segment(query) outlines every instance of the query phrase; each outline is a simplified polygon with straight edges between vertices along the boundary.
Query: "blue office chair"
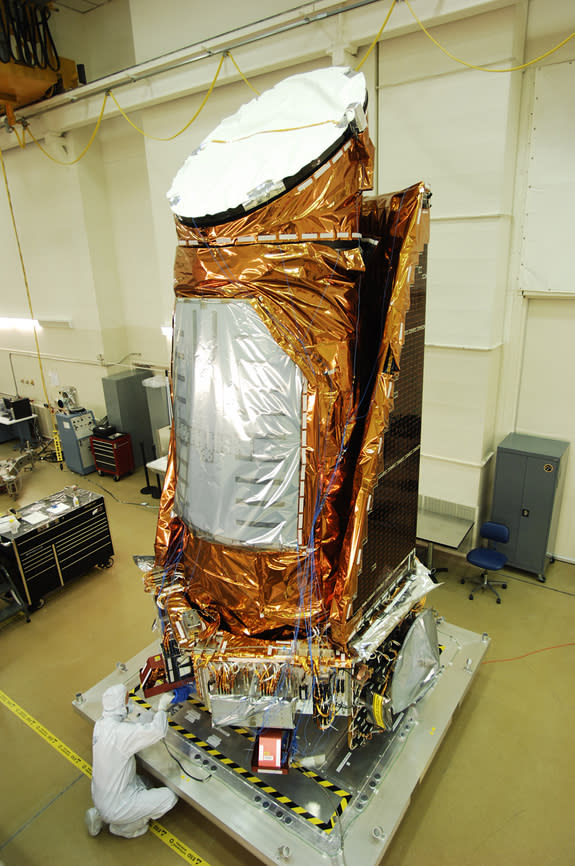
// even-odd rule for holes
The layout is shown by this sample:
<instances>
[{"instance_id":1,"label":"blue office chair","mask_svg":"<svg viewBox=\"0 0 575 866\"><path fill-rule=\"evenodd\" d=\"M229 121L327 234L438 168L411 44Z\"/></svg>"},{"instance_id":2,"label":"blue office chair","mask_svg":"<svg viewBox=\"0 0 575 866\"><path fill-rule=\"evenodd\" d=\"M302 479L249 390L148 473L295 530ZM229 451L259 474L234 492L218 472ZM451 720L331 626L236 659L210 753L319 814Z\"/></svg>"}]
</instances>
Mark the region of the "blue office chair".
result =
<instances>
[{"instance_id":1,"label":"blue office chair","mask_svg":"<svg viewBox=\"0 0 575 866\"><path fill-rule=\"evenodd\" d=\"M507 582L488 580L487 573L501 570L507 562L506 555L487 546L474 548L467 555L467 560L473 565L483 569L481 577L477 579L473 579L469 582L482 590L489 589L497 596L497 604L501 604L501 598L494 587L500 585L503 589L507 588ZM509 530L504 524L487 521L480 528L480 536L488 541L507 543L509 539ZM469 595L469 599L473 600L475 591L473 588ZM461 583L465 584L465 579L461 578Z\"/></svg>"}]
</instances>

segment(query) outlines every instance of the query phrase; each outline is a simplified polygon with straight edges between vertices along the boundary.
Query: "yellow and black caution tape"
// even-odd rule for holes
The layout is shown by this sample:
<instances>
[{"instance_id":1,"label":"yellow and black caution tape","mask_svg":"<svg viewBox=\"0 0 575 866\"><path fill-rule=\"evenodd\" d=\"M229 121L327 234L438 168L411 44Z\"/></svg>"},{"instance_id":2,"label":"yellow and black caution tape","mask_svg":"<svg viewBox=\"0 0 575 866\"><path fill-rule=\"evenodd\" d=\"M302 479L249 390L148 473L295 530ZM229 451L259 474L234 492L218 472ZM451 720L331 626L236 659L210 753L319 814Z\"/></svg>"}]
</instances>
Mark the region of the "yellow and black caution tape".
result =
<instances>
[{"instance_id":1,"label":"yellow and black caution tape","mask_svg":"<svg viewBox=\"0 0 575 866\"><path fill-rule=\"evenodd\" d=\"M90 779L92 775L92 766L83 759L65 744L54 734L8 696L0 689L0 703L12 712L74 766ZM194 866L210 866L205 860L170 832L162 825L155 821L150 821L149 830L169 848L188 863Z\"/></svg>"},{"instance_id":2,"label":"yellow and black caution tape","mask_svg":"<svg viewBox=\"0 0 575 866\"><path fill-rule=\"evenodd\" d=\"M316 773L296 765L293 767L305 776L311 779L324 789L330 791L339 798L339 802L334 812L326 822L317 817L257 776L250 769L240 766L231 759L191 732L187 731L184 727L170 720L169 724L170 728L224 766L240 775L248 782L284 807L328 834L332 832L342 814L349 804L352 794ZM144 699L137 696L136 691L131 691L130 698L145 709L153 709ZM232 726L234 731L244 736L253 742L255 738L249 729L241 727ZM197 699L188 698L188 702L208 713L208 708Z\"/></svg>"}]
</instances>

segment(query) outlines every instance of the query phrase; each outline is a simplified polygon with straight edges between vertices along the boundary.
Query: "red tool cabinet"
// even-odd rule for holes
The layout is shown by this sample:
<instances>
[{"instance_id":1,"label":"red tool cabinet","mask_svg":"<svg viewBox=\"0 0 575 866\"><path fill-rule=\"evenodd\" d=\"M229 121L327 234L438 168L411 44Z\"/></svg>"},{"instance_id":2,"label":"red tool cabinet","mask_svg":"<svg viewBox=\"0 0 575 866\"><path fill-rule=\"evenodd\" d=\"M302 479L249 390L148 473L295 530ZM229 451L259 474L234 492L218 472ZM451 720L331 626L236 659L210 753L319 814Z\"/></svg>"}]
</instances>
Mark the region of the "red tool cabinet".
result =
<instances>
[{"instance_id":1,"label":"red tool cabinet","mask_svg":"<svg viewBox=\"0 0 575 866\"><path fill-rule=\"evenodd\" d=\"M134 461L130 435L126 433L116 433L108 437L90 436L90 445L97 471L99 475L108 474L114 476L114 480L118 481L122 476L131 473L134 469Z\"/></svg>"}]
</instances>

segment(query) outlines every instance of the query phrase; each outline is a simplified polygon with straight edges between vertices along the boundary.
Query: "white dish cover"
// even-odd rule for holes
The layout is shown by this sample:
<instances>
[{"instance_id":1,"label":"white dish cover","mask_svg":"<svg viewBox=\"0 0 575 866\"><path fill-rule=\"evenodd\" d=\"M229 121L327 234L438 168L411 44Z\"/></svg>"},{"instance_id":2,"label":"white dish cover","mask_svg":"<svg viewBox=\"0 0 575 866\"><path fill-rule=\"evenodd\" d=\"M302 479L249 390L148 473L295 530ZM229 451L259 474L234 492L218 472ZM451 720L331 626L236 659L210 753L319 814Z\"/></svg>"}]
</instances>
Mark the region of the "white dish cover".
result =
<instances>
[{"instance_id":1,"label":"white dish cover","mask_svg":"<svg viewBox=\"0 0 575 866\"><path fill-rule=\"evenodd\" d=\"M283 190L282 179L296 174L331 148L336 143L355 116L356 108L363 110L366 98L366 85L364 75L347 67L328 67L289 77L243 106L235 113L222 121L186 160L178 172L167 195L172 209L179 217L200 219L242 206L248 209L275 196Z\"/></svg>"}]
</instances>

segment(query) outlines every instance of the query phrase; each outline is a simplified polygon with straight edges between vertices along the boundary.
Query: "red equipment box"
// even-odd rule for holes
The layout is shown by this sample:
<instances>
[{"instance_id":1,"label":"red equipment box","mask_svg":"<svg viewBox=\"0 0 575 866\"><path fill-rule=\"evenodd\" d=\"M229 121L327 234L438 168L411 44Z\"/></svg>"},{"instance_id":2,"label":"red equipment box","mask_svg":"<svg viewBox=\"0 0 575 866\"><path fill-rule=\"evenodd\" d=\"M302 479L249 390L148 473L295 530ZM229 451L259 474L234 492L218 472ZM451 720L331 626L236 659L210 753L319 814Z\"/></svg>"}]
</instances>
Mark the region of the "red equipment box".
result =
<instances>
[{"instance_id":1,"label":"red equipment box","mask_svg":"<svg viewBox=\"0 0 575 866\"><path fill-rule=\"evenodd\" d=\"M189 677L175 681L170 681L163 656L158 654L148 658L144 667L140 669L140 682L145 698L149 697L189 684Z\"/></svg>"},{"instance_id":2,"label":"red equipment box","mask_svg":"<svg viewBox=\"0 0 575 866\"><path fill-rule=\"evenodd\" d=\"M287 774L289 770L289 757L291 741L293 732L282 729L274 729L270 728L261 730L256 736L252 759L252 769L254 773L262 772L266 773Z\"/></svg>"}]
</instances>

